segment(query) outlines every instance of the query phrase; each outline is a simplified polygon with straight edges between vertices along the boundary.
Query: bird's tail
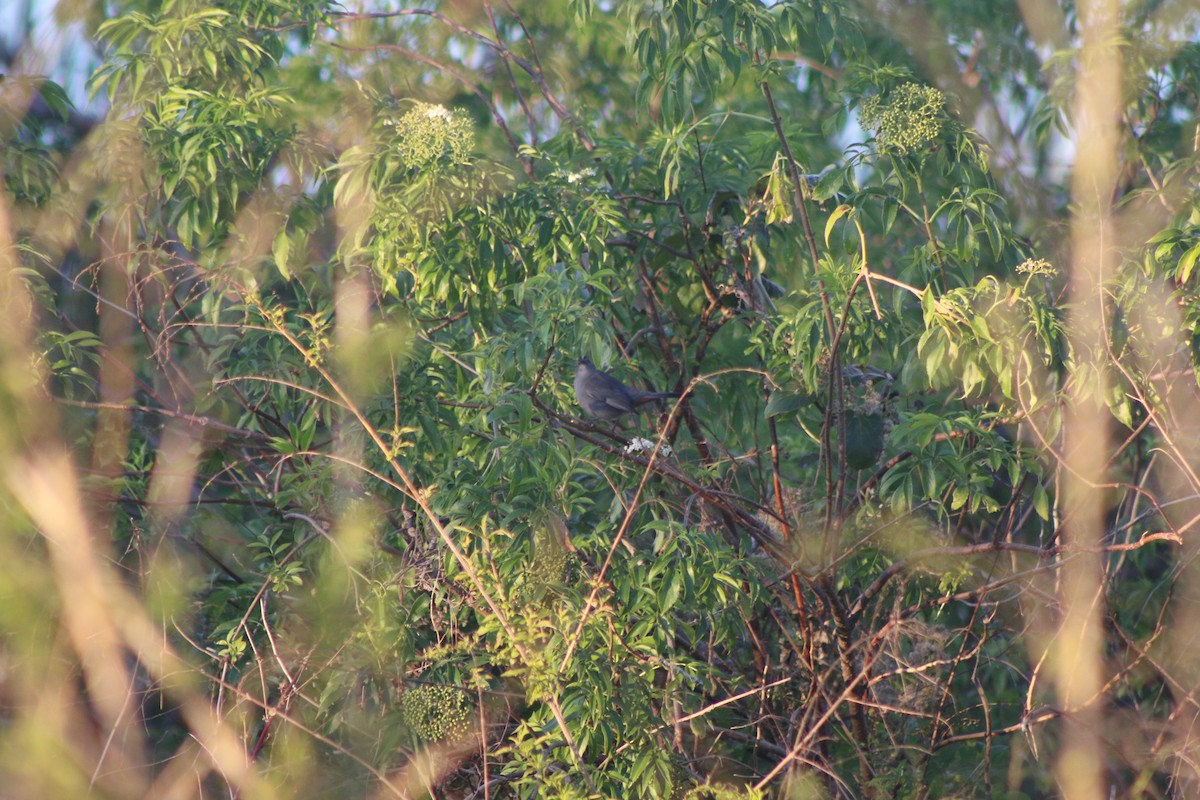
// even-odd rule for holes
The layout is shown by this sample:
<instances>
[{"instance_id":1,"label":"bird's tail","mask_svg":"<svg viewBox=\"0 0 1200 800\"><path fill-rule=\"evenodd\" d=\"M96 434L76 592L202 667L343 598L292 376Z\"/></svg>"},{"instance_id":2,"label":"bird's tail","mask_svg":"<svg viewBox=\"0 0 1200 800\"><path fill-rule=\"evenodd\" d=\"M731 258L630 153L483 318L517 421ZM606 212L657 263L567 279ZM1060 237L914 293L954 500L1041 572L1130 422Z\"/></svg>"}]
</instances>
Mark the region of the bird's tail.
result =
<instances>
[{"instance_id":1,"label":"bird's tail","mask_svg":"<svg viewBox=\"0 0 1200 800\"><path fill-rule=\"evenodd\" d=\"M649 402L668 399L675 399L681 397L681 393L669 392L650 392L639 395L634 402L639 405Z\"/></svg>"}]
</instances>

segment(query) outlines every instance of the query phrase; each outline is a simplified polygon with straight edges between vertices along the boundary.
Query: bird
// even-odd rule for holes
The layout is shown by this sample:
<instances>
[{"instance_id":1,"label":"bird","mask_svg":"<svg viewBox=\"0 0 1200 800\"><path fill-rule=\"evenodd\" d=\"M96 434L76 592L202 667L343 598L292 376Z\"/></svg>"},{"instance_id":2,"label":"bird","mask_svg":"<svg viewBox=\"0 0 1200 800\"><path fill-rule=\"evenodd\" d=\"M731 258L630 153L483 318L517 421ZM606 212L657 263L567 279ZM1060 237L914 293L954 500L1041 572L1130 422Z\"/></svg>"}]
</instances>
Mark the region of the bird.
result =
<instances>
[{"instance_id":1,"label":"bird","mask_svg":"<svg viewBox=\"0 0 1200 800\"><path fill-rule=\"evenodd\" d=\"M588 357L581 357L578 362L575 373L574 387L578 403L588 415L601 419L612 419L629 412L634 411L637 407L653 401L680 397L680 393L645 391L627 386L607 372L597 369Z\"/></svg>"}]
</instances>

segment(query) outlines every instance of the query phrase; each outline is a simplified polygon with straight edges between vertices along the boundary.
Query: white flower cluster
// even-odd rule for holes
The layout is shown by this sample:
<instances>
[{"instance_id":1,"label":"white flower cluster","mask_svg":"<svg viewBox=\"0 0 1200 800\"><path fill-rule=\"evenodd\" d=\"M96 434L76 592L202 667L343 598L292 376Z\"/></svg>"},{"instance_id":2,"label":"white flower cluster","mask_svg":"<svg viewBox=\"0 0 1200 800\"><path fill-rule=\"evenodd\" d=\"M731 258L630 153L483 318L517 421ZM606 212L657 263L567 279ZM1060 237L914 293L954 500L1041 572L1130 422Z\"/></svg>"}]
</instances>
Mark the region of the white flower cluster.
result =
<instances>
[{"instance_id":1,"label":"white flower cluster","mask_svg":"<svg viewBox=\"0 0 1200 800\"><path fill-rule=\"evenodd\" d=\"M636 437L628 443L624 451L631 454L635 454L647 451L653 451L655 443L647 439L639 437ZM669 457L674 452L670 445L664 443L659 450L661 456Z\"/></svg>"},{"instance_id":2,"label":"white flower cluster","mask_svg":"<svg viewBox=\"0 0 1200 800\"><path fill-rule=\"evenodd\" d=\"M1057 275L1057 270L1046 259L1027 259L1016 267L1016 272L1020 274L1037 275Z\"/></svg>"},{"instance_id":3,"label":"white flower cluster","mask_svg":"<svg viewBox=\"0 0 1200 800\"><path fill-rule=\"evenodd\" d=\"M593 168L586 168L578 172L571 172L567 174L567 182L571 184L576 184L588 178L594 177L597 171Z\"/></svg>"},{"instance_id":4,"label":"white flower cluster","mask_svg":"<svg viewBox=\"0 0 1200 800\"><path fill-rule=\"evenodd\" d=\"M399 117L386 119L383 124L395 128L396 139L391 145L407 168L420 170L468 163L474 143L474 124L467 114L450 110L442 105L416 103L411 110Z\"/></svg>"}]
</instances>

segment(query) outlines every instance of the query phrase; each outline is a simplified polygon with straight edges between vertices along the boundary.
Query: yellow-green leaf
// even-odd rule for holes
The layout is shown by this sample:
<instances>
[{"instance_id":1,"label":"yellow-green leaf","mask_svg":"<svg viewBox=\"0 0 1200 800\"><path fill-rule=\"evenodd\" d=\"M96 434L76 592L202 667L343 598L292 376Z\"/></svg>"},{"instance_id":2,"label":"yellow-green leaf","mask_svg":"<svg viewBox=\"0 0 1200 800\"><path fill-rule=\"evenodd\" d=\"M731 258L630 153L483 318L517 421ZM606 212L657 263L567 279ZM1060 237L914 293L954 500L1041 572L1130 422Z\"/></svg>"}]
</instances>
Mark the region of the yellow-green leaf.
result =
<instances>
[{"instance_id":1,"label":"yellow-green leaf","mask_svg":"<svg viewBox=\"0 0 1200 800\"><path fill-rule=\"evenodd\" d=\"M832 230L841 217L845 216L853 211L853 207L848 204L842 204L831 214L826 224L824 235L826 246L829 246L831 234Z\"/></svg>"},{"instance_id":2,"label":"yellow-green leaf","mask_svg":"<svg viewBox=\"0 0 1200 800\"><path fill-rule=\"evenodd\" d=\"M288 266L288 260L290 248L290 241L285 228L281 228L274 239L273 250L274 259L278 270L285 280L290 280L291 276Z\"/></svg>"},{"instance_id":3,"label":"yellow-green leaf","mask_svg":"<svg viewBox=\"0 0 1200 800\"><path fill-rule=\"evenodd\" d=\"M1181 284L1187 282L1200 254L1200 242L1190 248L1181 258L1179 262L1178 275L1178 279Z\"/></svg>"}]
</instances>

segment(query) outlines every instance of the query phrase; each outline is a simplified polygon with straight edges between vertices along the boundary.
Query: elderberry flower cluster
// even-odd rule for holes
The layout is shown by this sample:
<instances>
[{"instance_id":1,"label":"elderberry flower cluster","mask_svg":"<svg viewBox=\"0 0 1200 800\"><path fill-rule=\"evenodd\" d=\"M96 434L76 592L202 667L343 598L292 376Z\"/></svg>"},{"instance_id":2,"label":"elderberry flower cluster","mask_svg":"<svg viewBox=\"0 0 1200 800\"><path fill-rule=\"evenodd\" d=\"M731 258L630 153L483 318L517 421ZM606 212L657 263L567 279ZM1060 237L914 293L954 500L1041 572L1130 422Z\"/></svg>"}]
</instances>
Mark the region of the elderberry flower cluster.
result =
<instances>
[{"instance_id":1,"label":"elderberry flower cluster","mask_svg":"<svg viewBox=\"0 0 1200 800\"><path fill-rule=\"evenodd\" d=\"M1033 259L1031 258L1024 261L1016 267L1017 274L1036 275L1048 275L1052 276L1057 274L1057 270L1046 259Z\"/></svg>"},{"instance_id":2,"label":"elderberry flower cluster","mask_svg":"<svg viewBox=\"0 0 1200 800\"><path fill-rule=\"evenodd\" d=\"M443 106L417 102L412 109L397 118L387 120L385 124L395 129L397 139L393 146L404 166L409 169L421 170L440 165L456 165L466 163L474 144L474 125L469 116L463 112L449 110Z\"/></svg>"},{"instance_id":3,"label":"elderberry flower cluster","mask_svg":"<svg viewBox=\"0 0 1200 800\"><path fill-rule=\"evenodd\" d=\"M647 451L653 451L655 444L653 441L639 437L635 437L626 445L625 452L635 454ZM664 457L668 457L673 454L673 450L669 444L663 444L659 449L660 456Z\"/></svg>"}]
</instances>

